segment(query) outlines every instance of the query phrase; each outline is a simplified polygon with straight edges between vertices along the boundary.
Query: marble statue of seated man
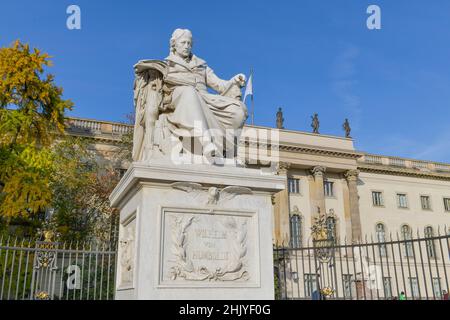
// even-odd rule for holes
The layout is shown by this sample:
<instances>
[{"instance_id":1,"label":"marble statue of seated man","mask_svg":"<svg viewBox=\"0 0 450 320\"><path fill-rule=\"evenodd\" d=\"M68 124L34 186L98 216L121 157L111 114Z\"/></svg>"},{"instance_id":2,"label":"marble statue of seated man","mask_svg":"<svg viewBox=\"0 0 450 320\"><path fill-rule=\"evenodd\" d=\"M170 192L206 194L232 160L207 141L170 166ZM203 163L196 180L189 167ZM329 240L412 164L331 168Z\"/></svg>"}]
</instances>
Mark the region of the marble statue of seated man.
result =
<instances>
[{"instance_id":1,"label":"marble statue of seated man","mask_svg":"<svg viewBox=\"0 0 450 320\"><path fill-rule=\"evenodd\" d=\"M248 115L246 106L241 100L241 89L245 84L245 76L241 73L228 80L223 80L216 76L213 70L201 59L191 52L193 41L191 32L186 29L177 29L173 32L170 42L170 54L165 59L165 66L162 82L155 87L164 96L157 100L160 104L158 114L150 117L157 121L164 114L164 125L172 135L183 141L190 141L199 140L204 147L201 151L205 155L224 156L223 151L227 154L235 154L236 141L239 141L239 135ZM145 123L143 114L138 120L138 106L136 106L136 125ZM153 142L140 142L135 132L135 145L140 143L141 147L145 144ZM153 107L146 106L141 113L151 113ZM142 130L154 130L148 123L145 128L136 128ZM135 84L135 102L136 100L136 90L145 86ZM132 150L138 159L138 154L143 154L138 150ZM213 89L218 94L208 93L208 88ZM145 105L152 101L147 94ZM152 134L152 141L159 134Z\"/></svg>"}]
</instances>

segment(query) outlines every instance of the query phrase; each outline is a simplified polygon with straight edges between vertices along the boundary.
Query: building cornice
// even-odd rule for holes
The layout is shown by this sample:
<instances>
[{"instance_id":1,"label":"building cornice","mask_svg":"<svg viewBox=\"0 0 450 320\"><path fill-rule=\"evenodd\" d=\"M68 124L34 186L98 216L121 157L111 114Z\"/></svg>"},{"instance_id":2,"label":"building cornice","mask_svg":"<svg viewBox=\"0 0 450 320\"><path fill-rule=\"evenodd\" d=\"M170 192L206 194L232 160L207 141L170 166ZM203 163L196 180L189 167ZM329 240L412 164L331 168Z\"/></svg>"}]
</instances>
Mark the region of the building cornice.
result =
<instances>
[{"instance_id":1,"label":"building cornice","mask_svg":"<svg viewBox=\"0 0 450 320\"><path fill-rule=\"evenodd\" d=\"M326 148L313 146L309 145L297 144L281 143L276 145L272 144L267 144L261 143L254 141L246 141L244 137L240 142L241 145L260 148L273 149L278 149L279 151L283 151L297 153L319 155L350 159L358 159L365 154L357 151L352 151L334 148Z\"/></svg>"},{"instance_id":2,"label":"building cornice","mask_svg":"<svg viewBox=\"0 0 450 320\"><path fill-rule=\"evenodd\" d=\"M327 148L313 147L305 145L300 145L280 144L279 149L280 150L299 153L303 153L319 155L338 157L340 158L357 159L359 158L364 154L356 151L350 151L339 149L331 148Z\"/></svg>"},{"instance_id":3,"label":"building cornice","mask_svg":"<svg viewBox=\"0 0 450 320\"><path fill-rule=\"evenodd\" d=\"M441 173L435 172L426 172L415 169L405 168L395 168L391 166L373 165L362 164L358 164L358 169L362 172L381 174L393 175L418 178L423 178L437 180L450 181L450 174Z\"/></svg>"},{"instance_id":4,"label":"building cornice","mask_svg":"<svg viewBox=\"0 0 450 320\"><path fill-rule=\"evenodd\" d=\"M357 168L363 172L369 172L391 174L403 176L419 177L442 180L450 180L450 164L388 156L376 155L358 151L351 149L342 149L325 146L318 146L310 144L305 144L280 141L278 144L271 144L263 143L242 137L240 144L246 146L276 150L296 154L305 154L337 158L356 160ZM118 146L120 145L123 134L133 131L133 125L109 121L101 121L72 117L66 117L66 133L70 135L84 138L94 142L98 142ZM337 141L352 140L346 138L313 134L289 130L281 130L281 132L305 135L311 135L311 137L319 137L338 139ZM272 129L274 128L254 126L245 126L249 128Z\"/></svg>"}]
</instances>

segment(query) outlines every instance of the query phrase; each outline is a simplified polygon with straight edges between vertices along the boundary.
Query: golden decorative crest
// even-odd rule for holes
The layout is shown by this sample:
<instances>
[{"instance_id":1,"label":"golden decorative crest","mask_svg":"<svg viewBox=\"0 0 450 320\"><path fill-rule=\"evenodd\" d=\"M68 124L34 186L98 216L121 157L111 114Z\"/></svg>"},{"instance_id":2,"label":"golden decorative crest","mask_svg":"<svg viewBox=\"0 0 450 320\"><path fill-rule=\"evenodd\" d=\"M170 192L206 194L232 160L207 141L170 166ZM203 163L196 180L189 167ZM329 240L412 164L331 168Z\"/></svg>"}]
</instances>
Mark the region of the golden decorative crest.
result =
<instances>
[{"instance_id":1,"label":"golden decorative crest","mask_svg":"<svg viewBox=\"0 0 450 320\"><path fill-rule=\"evenodd\" d=\"M327 238L327 232L326 219L325 215L319 214L318 216L314 218L314 222L312 227L311 228L312 236L314 241L322 240L326 240Z\"/></svg>"}]
</instances>

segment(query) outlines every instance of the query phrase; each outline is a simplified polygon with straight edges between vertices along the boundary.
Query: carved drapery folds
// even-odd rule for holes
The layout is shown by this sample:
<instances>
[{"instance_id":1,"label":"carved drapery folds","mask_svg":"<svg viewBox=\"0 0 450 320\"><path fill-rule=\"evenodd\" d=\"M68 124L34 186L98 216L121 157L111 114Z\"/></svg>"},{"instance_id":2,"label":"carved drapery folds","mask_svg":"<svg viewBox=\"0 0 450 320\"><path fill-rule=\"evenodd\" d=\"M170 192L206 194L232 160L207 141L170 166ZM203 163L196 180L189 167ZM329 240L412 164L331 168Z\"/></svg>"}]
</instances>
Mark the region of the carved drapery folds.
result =
<instances>
[{"instance_id":1,"label":"carved drapery folds","mask_svg":"<svg viewBox=\"0 0 450 320\"><path fill-rule=\"evenodd\" d=\"M247 108L241 100L241 89L245 84L245 75L239 74L228 80L220 79L204 61L192 53L190 48L180 49L181 41L192 41L192 33L185 29L176 29L173 34L171 40L171 51L164 61L156 60L141 60L135 66L134 101L136 113L133 150L132 154L133 160L147 162L151 159L171 157L171 161L182 154L185 158L189 154L207 157L207 163L212 164L211 158L235 158L236 141L239 141L241 130L248 115ZM209 93L208 88L213 89L217 94Z\"/></svg>"},{"instance_id":2,"label":"carved drapery folds","mask_svg":"<svg viewBox=\"0 0 450 320\"><path fill-rule=\"evenodd\" d=\"M164 146L162 142L164 136L167 136L167 132L162 132L164 128L164 117L160 117L160 113L166 111L165 109L170 108L170 103L164 100L164 96L170 101L170 95L164 95L163 86L163 80L164 76L167 72L167 67L165 63L161 61L151 60L146 61L141 61L135 65L134 99L135 111L135 121L133 137L133 146L132 155L133 161L146 160L150 159L153 155L154 147L157 146L160 152L163 152Z\"/></svg>"}]
</instances>

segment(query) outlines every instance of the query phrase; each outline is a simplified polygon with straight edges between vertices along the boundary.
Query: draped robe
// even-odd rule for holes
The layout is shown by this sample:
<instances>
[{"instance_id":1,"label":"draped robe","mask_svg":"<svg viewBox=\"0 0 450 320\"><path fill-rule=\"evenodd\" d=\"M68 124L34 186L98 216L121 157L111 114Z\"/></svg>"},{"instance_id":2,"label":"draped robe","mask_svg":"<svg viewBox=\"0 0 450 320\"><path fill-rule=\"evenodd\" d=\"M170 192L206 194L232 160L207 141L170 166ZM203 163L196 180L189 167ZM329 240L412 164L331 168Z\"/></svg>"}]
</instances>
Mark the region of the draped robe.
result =
<instances>
[{"instance_id":1,"label":"draped robe","mask_svg":"<svg viewBox=\"0 0 450 320\"><path fill-rule=\"evenodd\" d=\"M164 82L172 90L171 103L174 111L166 117L172 132L175 136L185 136L188 131L191 136L202 137L213 142L214 153L221 155L224 150L228 152L234 146L235 140L239 135L248 115L246 105L239 100L224 95L233 84L233 80L228 81L217 78L212 69L208 67L205 61L193 55L190 60L186 61L177 55L171 54L165 59L168 67ZM212 94L207 91L208 86L220 94Z\"/></svg>"}]
</instances>

